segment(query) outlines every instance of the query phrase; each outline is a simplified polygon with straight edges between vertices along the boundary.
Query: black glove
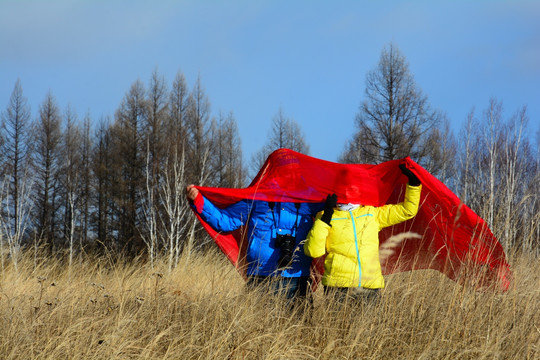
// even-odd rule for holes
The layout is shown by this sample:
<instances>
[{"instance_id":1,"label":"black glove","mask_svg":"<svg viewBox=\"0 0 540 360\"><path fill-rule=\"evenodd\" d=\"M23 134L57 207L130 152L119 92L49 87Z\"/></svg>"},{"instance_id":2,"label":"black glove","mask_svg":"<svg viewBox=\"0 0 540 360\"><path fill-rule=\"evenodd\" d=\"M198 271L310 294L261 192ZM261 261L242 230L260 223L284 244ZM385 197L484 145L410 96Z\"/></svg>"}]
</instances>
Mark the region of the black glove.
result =
<instances>
[{"instance_id":1,"label":"black glove","mask_svg":"<svg viewBox=\"0 0 540 360\"><path fill-rule=\"evenodd\" d=\"M331 194L333 195L328 195L325 204L323 215L322 214L321 220L329 225L330 225L331 220L334 210L335 205L336 207L337 201L337 195L335 194Z\"/></svg>"},{"instance_id":2,"label":"black glove","mask_svg":"<svg viewBox=\"0 0 540 360\"><path fill-rule=\"evenodd\" d=\"M408 181L409 185L413 186L417 186L421 185L421 183L419 179L411 170L407 168L405 164L400 164L399 167L404 175L408 177Z\"/></svg>"}]
</instances>

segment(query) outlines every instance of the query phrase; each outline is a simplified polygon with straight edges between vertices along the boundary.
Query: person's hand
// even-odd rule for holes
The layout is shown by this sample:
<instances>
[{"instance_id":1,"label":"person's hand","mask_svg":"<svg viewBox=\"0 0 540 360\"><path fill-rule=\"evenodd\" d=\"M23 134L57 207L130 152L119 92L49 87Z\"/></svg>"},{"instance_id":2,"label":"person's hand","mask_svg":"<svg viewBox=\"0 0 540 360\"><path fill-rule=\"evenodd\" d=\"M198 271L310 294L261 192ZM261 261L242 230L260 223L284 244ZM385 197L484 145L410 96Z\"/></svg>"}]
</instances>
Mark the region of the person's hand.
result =
<instances>
[{"instance_id":1,"label":"person's hand","mask_svg":"<svg viewBox=\"0 0 540 360\"><path fill-rule=\"evenodd\" d=\"M192 184L186 187L186 195L188 199L194 207L198 213L202 213L204 205L204 199L202 195L196 187Z\"/></svg>"},{"instance_id":2,"label":"person's hand","mask_svg":"<svg viewBox=\"0 0 540 360\"><path fill-rule=\"evenodd\" d=\"M325 204L323 215L322 214L321 220L329 225L330 225L331 220L334 210L335 205L336 207L337 201L337 195L335 194L329 194L326 199Z\"/></svg>"},{"instance_id":3,"label":"person's hand","mask_svg":"<svg viewBox=\"0 0 540 360\"><path fill-rule=\"evenodd\" d=\"M408 181L409 185L413 186L417 186L421 185L421 183L419 179L411 170L407 168L405 164L400 164L399 167L403 174L408 177L409 180Z\"/></svg>"},{"instance_id":4,"label":"person's hand","mask_svg":"<svg viewBox=\"0 0 540 360\"><path fill-rule=\"evenodd\" d=\"M192 184L186 187L186 195L189 200L194 201L198 195L199 194L199 190Z\"/></svg>"}]
</instances>

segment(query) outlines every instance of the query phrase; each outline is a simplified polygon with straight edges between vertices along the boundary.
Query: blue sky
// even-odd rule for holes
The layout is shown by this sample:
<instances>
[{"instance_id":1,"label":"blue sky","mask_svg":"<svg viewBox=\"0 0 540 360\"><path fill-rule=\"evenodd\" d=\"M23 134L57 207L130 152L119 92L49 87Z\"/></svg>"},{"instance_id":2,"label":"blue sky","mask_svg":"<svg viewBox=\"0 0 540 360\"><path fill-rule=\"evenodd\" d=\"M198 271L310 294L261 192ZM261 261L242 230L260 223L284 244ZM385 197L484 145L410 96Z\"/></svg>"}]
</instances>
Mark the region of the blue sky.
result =
<instances>
[{"instance_id":1,"label":"blue sky","mask_svg":"<svg viewBox=\"0 0 540 360\"><path fill-rule=\"evenodd\" d=\"M0 111L5 111L16 80L20 79L34 117L50 89L62 111L69 105L82 117L88 112L96 121L105 116L113 116L132 83L139 79L146 84L155 68L170 84L181 70L191 88L199 77L212 106L212 114L233 112L238 124L245 161L265 142L273 118L281 107L285 115L298 122L311 149L311 155L332 161L337 159L354 129L354 118L363 99L366 74L375 68L384 47L393 42L407 59L416 83L428 97L431 106L445 112L458 130L472 107L480 115L492 96L503 102L505 116L509 117L523 105L527 105L532 133L540 127L540 2L531 0L427 1L238 1L134 1L0 0Z\"/></svg>"}]
</instances>

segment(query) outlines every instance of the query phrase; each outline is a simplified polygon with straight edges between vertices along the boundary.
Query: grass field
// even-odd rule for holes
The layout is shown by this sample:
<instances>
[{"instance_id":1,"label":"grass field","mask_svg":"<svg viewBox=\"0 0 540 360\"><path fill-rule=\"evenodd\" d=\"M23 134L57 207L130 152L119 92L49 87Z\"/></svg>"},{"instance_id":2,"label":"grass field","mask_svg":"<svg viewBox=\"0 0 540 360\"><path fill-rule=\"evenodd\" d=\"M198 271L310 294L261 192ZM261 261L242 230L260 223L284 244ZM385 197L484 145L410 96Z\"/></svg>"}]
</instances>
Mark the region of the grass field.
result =
<instances>
[{"instance_id":1,"label":"grass field","mask_svg":"<svg viewBox=\"0 0 540 360\"><path fill-rule=\"evenodd\" d=\"M515 277L512 289L506 293L478 292L459 285L434 271L419 271L386 276L387 285L379 305L372 307L341 305L327 301L319 290L314 293L314 312L289 311L280 299L260 293L246 293L242 279L221 253L211 252L183 259L172 273L167 272L164 262L153 269L141 262L111 263L104 259L87 259L78 262L70 268L55 260L24 258L16 271L8 264L1 273L0 294L0 358L7 359L449 359L540 359L540 261L522 256L513 256L510 260Z\"/></svg>"}]
</instances>

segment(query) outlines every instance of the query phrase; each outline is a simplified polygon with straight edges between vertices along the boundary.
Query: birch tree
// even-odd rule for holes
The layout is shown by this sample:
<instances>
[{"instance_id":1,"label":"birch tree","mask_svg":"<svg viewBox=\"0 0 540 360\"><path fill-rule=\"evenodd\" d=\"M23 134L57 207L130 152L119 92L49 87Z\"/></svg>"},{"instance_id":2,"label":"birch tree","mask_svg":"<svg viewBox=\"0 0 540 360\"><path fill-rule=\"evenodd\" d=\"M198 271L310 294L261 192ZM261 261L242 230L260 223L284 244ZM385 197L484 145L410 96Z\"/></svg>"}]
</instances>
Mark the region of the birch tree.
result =
<instances>
[{"instance_id":1,"label":"birch tree","mask_svg":"<svg viewBox=\"0 0 540 360\"><path fill-rule=\"evenodd\" d=\"M497 158L501 145L501 127L502 105L501 103L492 98L490 100L488 108L484 111L483 120L486 131L482 132L481 142L486 150L485 167L487 170L487 179L488 190L486 215L486 219L489 224L493 224L494 218L496 183Z\"/></svg>"},{"instance_id":2,"label":"birch tree","mask_svg":"<svg viewBox=\"0 0 540 360\"><path fill-rule=\"evenodd\" d=\"M82 159L81 150L82 136L80 128L77 125L77 120L76 115L72 108L68 106L65 116L65 128L63 133L61 146L64 160L60 169L60 183L62 187L63 205L64 210L63 223L63 235L65 240L68 244L69 252L69 265L72 265L75 248L76 238L76 231L81 218L82 212L80 208L81 190L81 177Z\"/></svg>"},{"instance_id":3,"label":"birch tree","mask_svg":"<svg viewBox=\"0 0 540 360\"><path fill-rule=\"evenodd\" d=\"M163 204L164 212L160 219L163 231L161 238L165 248L167 250L168 268L170 272L178 263L180 255L183 249L184 241L187 237L188 232L190 225L188 218L190 210L184 192L186 186L185 177L185 158L183 153L179 156L175 150L167 159L163 171L163 188L161 192L161 203Z\"/></svg>"},{"instance_id":4,"label":"birch tree","mask_svg":"<svg viewBox=\"0 0 540 360\"><path fill-rule=\"evenodd\" d=\"M1 140L0 153L2 160L1 166L3 170L1 178L2 189L0 193L1 205L1 218L0 239L6 239L8 244L10 254L16 268L20 248L30 224L29 215L32 208L31 194L34 178L31 168L31 144L32 136L31 132L30 111L26 98L23 94L21 83L17 80L6 110L1 115ZM0 242L0 248L4 244Z\"/></svg>"},{"instance_id":5,"label":"birch tree","mask_svg":"<svg viewBox=\"0 0 540 360\"><path fill-rule=\"evenodd\" d=\"M504 119L502 102L492 98L480 118L475 118L474 111L470 111L460 137L459 171L457 179L458 191L462 200L485 220L506 249L527 247L532 250L530 239L538 225L538 213L534 210L538 195L535 191L538 175L535 159L527 136L528 118L526 108L521 108L510 118Z\"/></svg>"},{"instance_id":6,"label":"birch tree","mask_svg":"<svg viewBox=\"0 0 540 360\"><path fill-rule=\"evenodd\" d=\"M162 207L159 200L159 193L162 186L161 175L161 169L166 155L165 150L166 130L168 111L168 96L167 89L164 78L155 70L152 75L148 90L146 103L147 105L147 113L144 134L146 141L146 167L145 165L146 192L142 193L141 200L141 212L138 214L141 219L141 226L139 230L142 239L146 245L151 265L153 268L159 249L159 243L158 236L161 231L158 220Z\"/></svg>"}]
</instances>

